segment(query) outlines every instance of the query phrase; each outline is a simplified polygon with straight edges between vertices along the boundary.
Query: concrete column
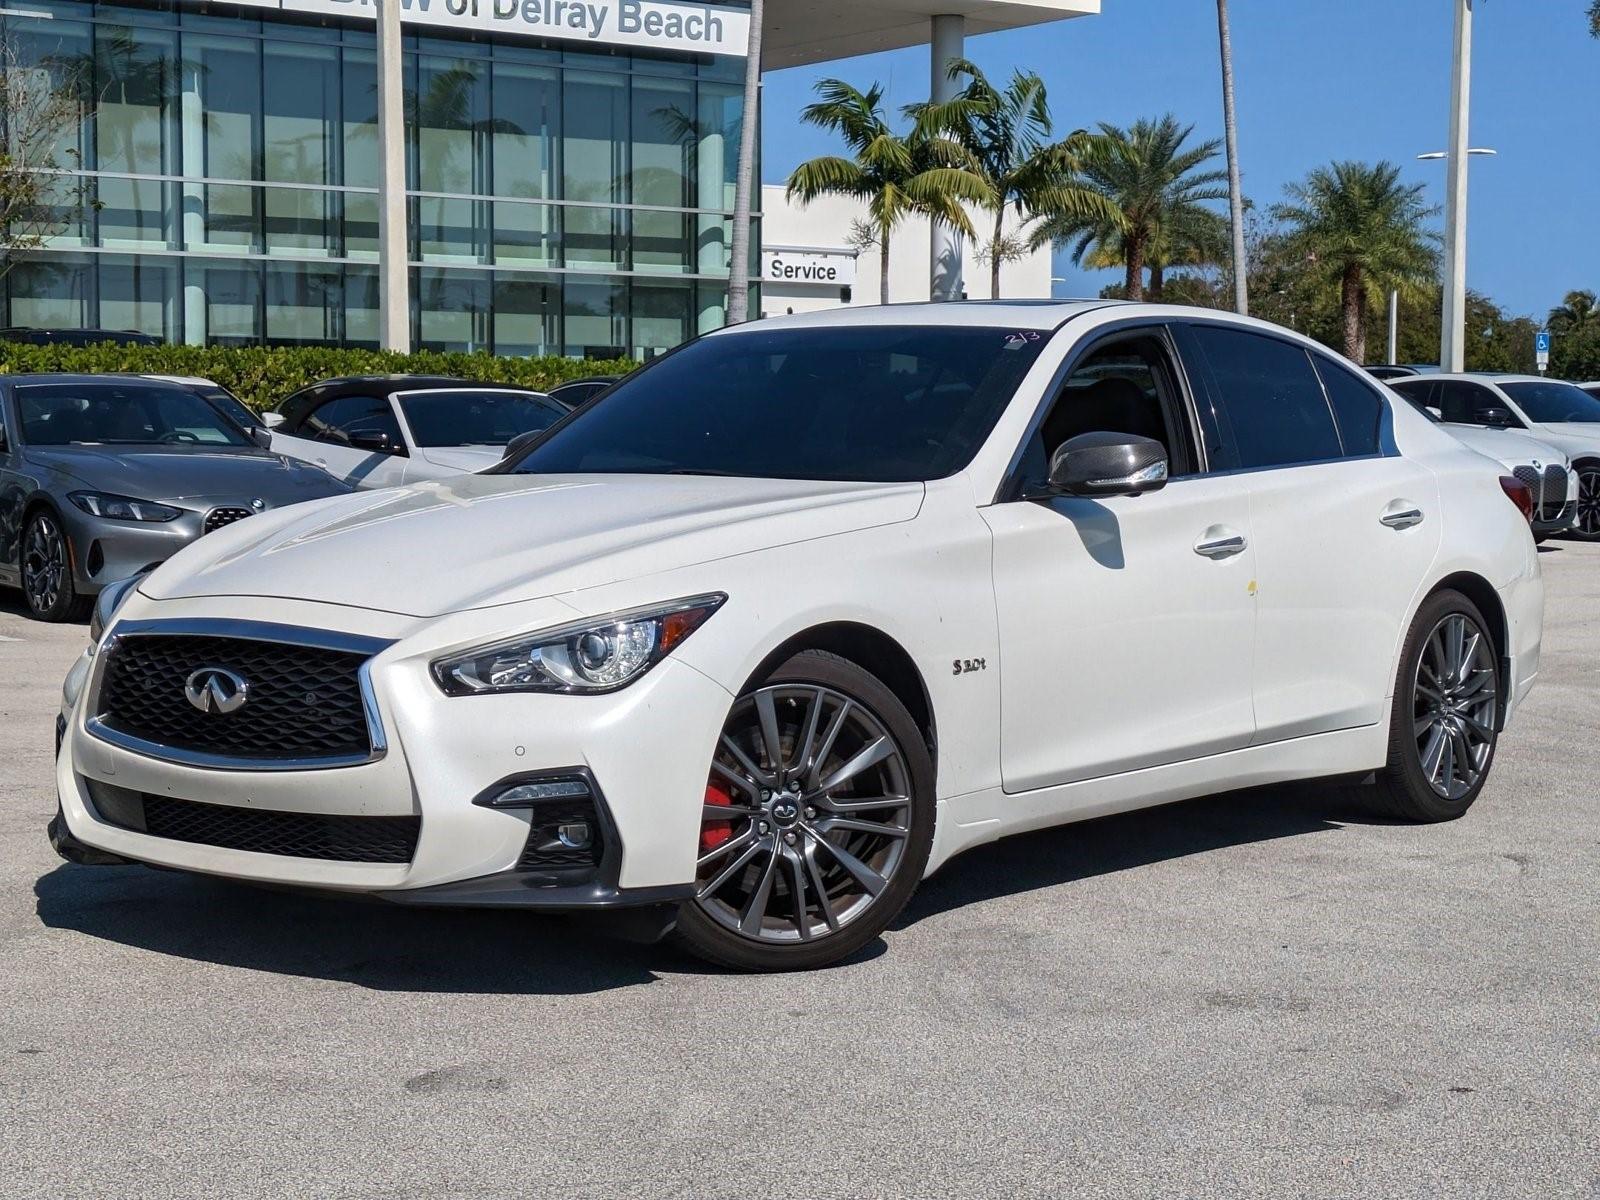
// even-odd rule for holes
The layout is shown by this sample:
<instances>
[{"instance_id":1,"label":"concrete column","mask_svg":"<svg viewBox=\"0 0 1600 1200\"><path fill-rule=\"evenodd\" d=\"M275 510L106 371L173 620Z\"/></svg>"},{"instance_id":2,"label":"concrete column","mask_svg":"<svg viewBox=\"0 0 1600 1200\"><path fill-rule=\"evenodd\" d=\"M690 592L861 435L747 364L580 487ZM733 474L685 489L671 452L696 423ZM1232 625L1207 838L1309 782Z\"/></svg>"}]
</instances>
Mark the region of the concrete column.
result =
<instances>
[{"instance_id":1,"label":"concrete column","mask_svg":"<svg viewBox=\"0 0 1600 1200\"><path fill-rule=\"evenodd\" d=\"M1466 296L1467 175L1469 163L1469 113L1473 0L1454 0L1455 11L1450 138L1446 161L1447 177L1447 198L1443 302L1440 367L1447 372L1464 371Z\"/></svg>"},{"instance_id":2,"label":"concrete column","mask_svg":"<svg viewBox=\"0 0 1600 1200\"><path fill-rule=\"evenodd\" d=\"M942 222L935 221L932 226L930 263L931 275L930 298L937 301L959 300L963 293L963 238L958 231ZM936 15L932 19L931 83L930 98L937 103L953 98L959 89L957 82L949 78L949 65L952 60L965 57L964 44L965 20L961 15Z\"/></svg>"},{"instance_id":3,"label":"concrete column","mask_svg":"<svg viewBox=\"0 0 1600 1200\"><path fill-rule=\"evenodd\" d=\"M698 269L701 274L721 276L729 268L728 221L720 213L731 206L731 198L725 194L726 150L725 116L719 99L713 102L702 101L698 119L697 176L697 206L703 210L717 210L697 216ZM726 298L716 299L713 290L705 287L697 317L696 333L706 333L726 325Z\"/></svg>"},{"instance_id":4,"label":"concrete column","mask_svg":"<svg viewBox=\"0 0 1600 1200\"><path fill-rule=\"evenodd\" d=\"M405 130L400 10L399 0L381 0L378 6L377 45L378 135L380 145L379 222L380 347L405 353L411 352L408 231L405 168Z\"/></svg>"},{"instance_id":5,"label":"concrete column","mask_svg":"<svg viewBox=\"0 0 1600 1200\"><path fill-rule=\"evenodd\" d=\"M204 115L198 66L185 62L181 76L180 125L181 174L187 176L206 176L204 149ZM207 306L200 265L193 260L179 260L183 286L183 340L186 345L205 345L207 332ZM205 249L205 192L203 184L181 184L180 231L182 249L192 251Z\"/></svg>"}]
</instances>

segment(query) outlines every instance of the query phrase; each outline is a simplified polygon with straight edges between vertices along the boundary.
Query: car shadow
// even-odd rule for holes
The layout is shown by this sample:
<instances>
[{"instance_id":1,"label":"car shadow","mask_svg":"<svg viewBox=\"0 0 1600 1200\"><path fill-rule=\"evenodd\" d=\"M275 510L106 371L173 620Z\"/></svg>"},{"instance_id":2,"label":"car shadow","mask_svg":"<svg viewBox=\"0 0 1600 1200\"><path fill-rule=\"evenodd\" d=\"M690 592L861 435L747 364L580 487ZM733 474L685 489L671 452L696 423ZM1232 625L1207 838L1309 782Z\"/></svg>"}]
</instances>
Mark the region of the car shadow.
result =
<instances>
[{"instance_id":1,"label":"car shadow","mask_svg":"<svg viewBox=\"0 0 1600 1200\"><path fill-rule=\"evenodd\" d=\"M0 616L14 617L40 624L33 615L20 589L8 585L0 587ZM87 626L89 622L87 617L67 621L62 623L69 625Z\"/></svg>"},{"instance_id":2,"label":"car shadow","mask_svg":"<svg viewBox=\"0 0 1600 1200\"><path fill-rule=\"evenodd\" d=\"M720 974L669 943L642 946L595 935L606 927L585 917L560 917L515 911L410 909L374 901L275 891L195 875L140 867L87 867L64 864L36 880L36 910L42 924L165 955L277 974L337 981L372 990L462 994L563 995L596 993L651 983L664 974ZM1373 819L1330 788L1296 785L1230 793L1018 836L963 854L922 886L892 927L898 931L953 909L1231 846L1311 834ZM839 966L875 958L888 948L880 938Z\"/></svg>"}]
</instances>

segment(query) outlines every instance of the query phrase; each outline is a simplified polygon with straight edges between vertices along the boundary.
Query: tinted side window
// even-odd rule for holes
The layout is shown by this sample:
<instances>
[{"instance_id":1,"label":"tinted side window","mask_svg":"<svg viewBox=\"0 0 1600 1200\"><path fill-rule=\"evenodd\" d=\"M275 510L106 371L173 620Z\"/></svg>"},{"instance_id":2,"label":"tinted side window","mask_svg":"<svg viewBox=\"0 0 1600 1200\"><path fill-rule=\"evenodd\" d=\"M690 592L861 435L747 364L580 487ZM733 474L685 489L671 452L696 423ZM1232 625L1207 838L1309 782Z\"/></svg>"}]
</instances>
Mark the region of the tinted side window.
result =
<instances>
[{"instance_id":1,"label":"tinted side window","mask_svg":"<svg viewBox=\"0 0 1600 1200\"><path fill-rule=\"evenodd\" d=\"M1314 365L1321 379L1333 411L1345 456L1354 457L1379 454L1381 450L1381 428L1384 411L1384 402L1375 389L1364 380L1329 359L1313 356Z\"/></svg>"},{"instance_id":2,"label":"tinted side window","mask_svg":"<svg viewBox=\"0 0 1600 1200\"><path fill-rule=\"evenodd\" d=\"M1439 381L1419 379L1391 380L1388 385L1414 404L1424 406L1438 406L1437 391Z\"/></svg>"},{"instance_id":3,"label":"tinted side window","mask_svg":"<svg viewBox=\"0 0 1600 1200\"><path fill-rule=\"evenodd\" d=\"M1214 458L1212 469L1266 468L1341 458L1342 446L1322 386L1304 349L1269 336L1215 326L1195 325L1190 328L1190 340L1202 354L1213 386L1215 404L1227 426L1226 444Z\"/></svg>"},{"instance_id":4,"label":"tinted side window","mask_svg":"<svg viewBox=\"0 0 1600 1200\"><path fill-rule=\"evenodd\" d=\"M303 435L319 441L348 445L350 435L357 432L381 432L389 435L392 445L402 446L404 442L396 419L387 399L363 396L345 396L325 402L308 415L301 431Z\"/></svg>"},{"instance_id":5,"label":"tinted side window","mask_svg":"<svg viewBox=\"0 0 1600 1200\"><path fill-rule=\"evenodd\" d=\"M1440 397L1436 402L1442 411L1443 419L1447 422L1472 424L1481 422L1479 414L1483 409L1491 407L1504 407L1488 389L1476 384L1460 381L1442 381Z\"/></svg>"},{"instance_id":6,"label":"tinted side window","mask_svg":"<svg viewBox=\"0 0 1600 1200\"><path fill-rule=\"evenodd\" d=\"M287 434L300 432L306 416L315 405L317 389L309 388L293 394L279 404L278 410L284 419L280 429Z\"/></svg>"}]
</instances>

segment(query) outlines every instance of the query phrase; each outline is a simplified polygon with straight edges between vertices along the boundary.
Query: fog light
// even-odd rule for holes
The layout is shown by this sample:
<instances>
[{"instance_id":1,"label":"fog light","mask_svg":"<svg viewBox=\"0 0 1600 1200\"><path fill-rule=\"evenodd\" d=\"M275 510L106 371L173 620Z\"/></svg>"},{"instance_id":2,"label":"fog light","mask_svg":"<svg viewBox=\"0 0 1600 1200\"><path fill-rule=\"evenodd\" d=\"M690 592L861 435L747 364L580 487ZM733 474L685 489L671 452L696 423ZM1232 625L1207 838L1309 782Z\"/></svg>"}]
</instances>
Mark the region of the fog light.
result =
<instances>
[{"instance_id":1,"label":"fog light","mask_svg":"<svg viewBox=\"0 0 1600 1200\"><path fill-rule=\"evenodd\" d=\"M589 824L584 820L560 824L557 831L558 839L564 847L574 850L584 850L589 848L592 842L592 834Z\"/></svg>"}]
</instances>

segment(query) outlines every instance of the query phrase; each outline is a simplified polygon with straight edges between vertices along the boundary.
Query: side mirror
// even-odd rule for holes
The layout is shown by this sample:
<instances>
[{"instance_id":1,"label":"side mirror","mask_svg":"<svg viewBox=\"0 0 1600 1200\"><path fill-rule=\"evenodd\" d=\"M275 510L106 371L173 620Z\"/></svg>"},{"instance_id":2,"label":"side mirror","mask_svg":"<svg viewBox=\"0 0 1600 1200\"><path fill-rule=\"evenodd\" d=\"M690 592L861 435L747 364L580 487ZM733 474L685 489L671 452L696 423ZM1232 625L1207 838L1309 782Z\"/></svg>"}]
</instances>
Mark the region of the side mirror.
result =
<instances>
[{"instance_id":1,"label":"side mirror","mask_svg":"<svg viewBox=\"0 0 1600 1200\"><path fill-rule=\"evenodd\" d=\"M380 430L355 430L348 434L349 444L352 448L386 454L393 454L397 452L397 448L388 433Z\"/></svg>"},{"instance_id":2,"label":"side mirror","mask_svg":"<svg viewBox=\"0 0 1600 1200\"><path fill-rule=\"evenodd\" d=\"M276 429L282 426L285 421L283 414L275 411L265 411L260 414L263 425L269 430Z\"/></svg>"},{"instance_id":3,"label":"side mirror","mask_svg":"<svg viewBox=\"0 0 1600 1200\"><path fill-rule=\"evenodd\" d=\"M502 461L508 460L519 454L542 435L543 431L529 431L515 436L507 443L502 456Z\"/></svg>"},{"instance_id":4,"label":"side mirror","mask_svg":"<svg viewBox=\"0 0 1600 1200\"><path fill-rule=\"evenodd\" d=\"M1050 464L1049 480L1052 490L1067 495L1093 497L1141 494L1163 488L1168 478L1168 462L1165 447L1155 440L1131 434L1108 432L1090 432L1071 438L1055 451Z\"/></svg>"},{"instance_id":5,"label":"side mirror","mask_svg":"<svg viewBox=\"0 0 1600 1200\"><path fill-rule=\"evenodd\" d=\"M1501 406L1492 406L1479 409L1474 415L1477 422L1488 426L1501 428L1509 426L1512 422L1512 417L1509 410Z\"/></svg>"},{"instance_id":6,"label":"side mirror","mask_svg":"<svg viewBox=\"0 0 1600 1200\"><path fill-rule=\"evenodd\" d=\"M271 450L272 440L270 429L258 426L253 426L248 431L248 435L259 448Z\"/></svg>"}]
</instances>

